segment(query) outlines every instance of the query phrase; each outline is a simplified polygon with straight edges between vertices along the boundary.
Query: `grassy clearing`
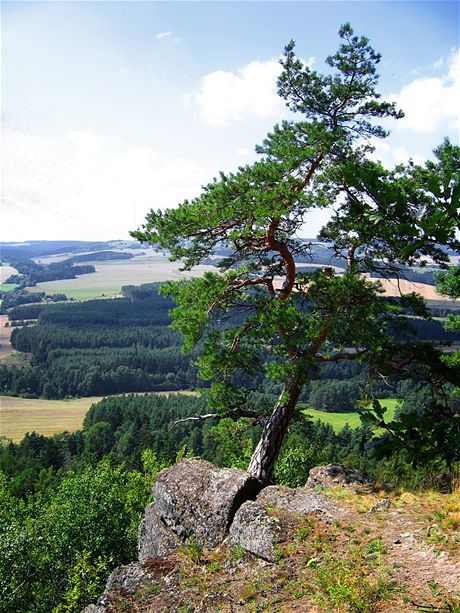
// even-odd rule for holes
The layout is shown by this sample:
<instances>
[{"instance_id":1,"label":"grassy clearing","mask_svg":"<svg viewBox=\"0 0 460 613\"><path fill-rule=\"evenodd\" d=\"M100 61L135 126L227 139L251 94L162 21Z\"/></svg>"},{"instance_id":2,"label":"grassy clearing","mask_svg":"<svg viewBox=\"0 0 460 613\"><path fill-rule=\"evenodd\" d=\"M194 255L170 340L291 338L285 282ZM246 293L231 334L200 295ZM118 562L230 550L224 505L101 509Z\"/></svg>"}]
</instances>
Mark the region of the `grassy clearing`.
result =
<instances>
[{"instance_id":1,"label":"grassy clearing","mask_svg":"<svg viewBox=\"0 0 460 613\"><path fill-rule=\"evenodd\" d=\"M339 432L347 423L352 428L356 428L361 425L361 421L358 412L344 413L327 412L309 408L303 410L304 414L312 417L314 421L319 420L332 426L335 432ZM397 399L388 398L380 400L381 404L387 408L386 419L393 419L398 402Z\"/></svg>"},{"instance_id":2,"label":"grassy clearing","mask_svg":"<svg viewBox=\"0 0 460 613\"><path fill-rule=\"evenodd\" d=\"M72 432L81 428L85 416L91 405L99 401L104 397L92 397L62 400L28 399L9 396L0 396L0 436L19 442L27 432L34 431L47 436L66 431ZM197 392L185 391L179 392L158 392L159 396L172 393L195 394Z\"/></svg>"}]
</instances>

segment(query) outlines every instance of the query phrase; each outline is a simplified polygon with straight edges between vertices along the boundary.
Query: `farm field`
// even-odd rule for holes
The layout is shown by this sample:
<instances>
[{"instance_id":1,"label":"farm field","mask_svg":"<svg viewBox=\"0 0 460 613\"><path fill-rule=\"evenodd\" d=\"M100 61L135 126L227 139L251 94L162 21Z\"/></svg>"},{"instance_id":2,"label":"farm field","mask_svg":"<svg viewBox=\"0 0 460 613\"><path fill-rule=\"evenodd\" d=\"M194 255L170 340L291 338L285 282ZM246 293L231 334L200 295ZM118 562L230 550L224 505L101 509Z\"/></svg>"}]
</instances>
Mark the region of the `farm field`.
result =
<instances>
[{"instance_id":1,"label":"farm field","mask_svg":"<svg viewBox=\"0 0 460 613\"><path fill-rule=\"evenodd\" d=\"M357 412L345 413L339 413L327 412L309 408L303 410L305 415L311 416L314 421L319 420L332 426L335 432L339 432L347 423L352 428L358 428L361 424L359 415ZM386 399L380 399L381 404L387 408L386 419L392 419L394 416L396 408L398 404L398 399L388 398Z\"/></svg>"},{"instance_id":2,"label":"farm field","mask_svg":"<svg viewBox=\"0 0 460 613\"><path fill-rule=\"evenodd\" d=\"M91 405L100 401L104 397L92 397L62 400L28 399L9 396L0 396L0 436L19 442L27 432L34 431L43 435L50 436L65 431L73 432L81 428L85 416ZM186 391L182 392L158 392L159 395L178 393L192 395L196 392Z\"/></svg>"},{"instance_id":3,"label":"farm field","mask_svg":"<svg viewBox=\"0 0 460 613\"><path fill-rule=\"evenodd\" d=\"M128 260L120 260L85 262L85 264L93 264L97 272L79 276L75 279L68 279L39 283L28 291L32 292L65 293L69 298L82 299L90 299L104 296L108 297L120 294L121 287L125 285L139 285L147 283L201 276L208 270L216 270L213 266L202 265L197 267L192 271L188 272L180 271L181 262L172 262L165 256L151 252Z\"/></svg>"},{"instance_id":4,"label":"farm field","mask_svg":"<svg viewBox=\"0 0 460 613\"><path fill-rule=\"evenodd\" d=\"M15 268L7 264L1 264L0 267L0 283L3 285L10 275L17 274L18 272Z\"/></svg>"},{"instance_id":5,"label":"farm field","mask_svg":"<svg viewBox=\"0 0 460 613\"><path fill-rule=\"evenodd\" d=\"M65 431L74 431L81 428L84 417L91 405L99 401L101 397L93 397L65 400L28 399L6 396L0 396L0 436L19 442L27 432L35 431L41 434L48 436Z\"/></svg>"}]
</instances>

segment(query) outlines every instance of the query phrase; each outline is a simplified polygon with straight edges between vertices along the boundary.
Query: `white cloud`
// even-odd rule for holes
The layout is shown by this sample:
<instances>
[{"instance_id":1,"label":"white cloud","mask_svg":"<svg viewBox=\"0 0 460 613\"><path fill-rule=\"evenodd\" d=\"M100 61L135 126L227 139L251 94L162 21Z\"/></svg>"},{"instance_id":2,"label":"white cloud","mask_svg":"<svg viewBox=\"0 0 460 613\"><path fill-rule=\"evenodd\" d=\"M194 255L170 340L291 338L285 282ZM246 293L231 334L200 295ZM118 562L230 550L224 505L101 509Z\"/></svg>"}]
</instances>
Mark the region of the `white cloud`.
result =
<instances>
[{"instance_id":1,"label":"white cloud","mask_svg":"<svg viewBox=\"0 0 460 613\"><path fill-rule=\"evenodd\" d=\"M180 41L180 39L173 35L174 34L170 31L163 31L165 32L160 32L156 34L155 38L158 40L168 40L168 41L176 43Z\"/></svg>"},{"instance_id":2,"label":"white cloud","mask_svg":"<svg viewBox=\"0 0 460 613\"><path fill-rule=\"evenodd\" d=\"M460 49L450 57L447 73L441 77L417 78L403 88L399 94L393 94L390 98L396 101L397 105L405 112L405 117L397 123L399 129L412 130L419 133L427 133L435 131L441 128L456 129L460 126L460 114L459 110L460 92ZM438 66L442 65L438 59Z\"/></svg>"},{"instance_id":3,"label":"white cloud","mask_svg":"<svg viewBox=\"0 0 460 613\"><path fill-rule=\"evenodd\" d=\"M284 107L283 102L276 93L276 80L282 68L277 60L262 61L254 61L239 69L237 73L221 70L206 75L201 79L198 92L193 96L192 101L198 108L200 118L206 123L212 125L224 125L234 122L242 122L252 118L266 119L279 117Z\"/></svg>"},{"instance_id":4,"label":"white cloud","mask_svg":"<svg viewBox=\"0 0 460 613\"><path fill-rule=\"evenodd\" d=\"M3 234L1 240L26 240L37 237L52 239L97 239L126 238L129 232L142 224L149 209L170 207L198 193L201 185L211 179L211 172L194 161L186 158L165 159L150 147L131 147L122 141L89 131L76 132L54 139L6 128L3 135L4 161L4 177L2 199Z\"/></svg>"},{"instance_id":5,"label":"white cloud","mask_svg":"<svg viewBox=\"0 0 460 613\"><path fill-rule=\"evenodd\" d=\"M385 167L389 169L394 168L395 165L400 164L406 164L411 158L416 164L423 165L425 159L422 155L409 151L404 145L398 144L398 140L391 135L388 140L384 141L377 139L371 139L370 144L376 149L372 155L373 158L380 161L383 165Z\"/></svg>"}]
</instances>

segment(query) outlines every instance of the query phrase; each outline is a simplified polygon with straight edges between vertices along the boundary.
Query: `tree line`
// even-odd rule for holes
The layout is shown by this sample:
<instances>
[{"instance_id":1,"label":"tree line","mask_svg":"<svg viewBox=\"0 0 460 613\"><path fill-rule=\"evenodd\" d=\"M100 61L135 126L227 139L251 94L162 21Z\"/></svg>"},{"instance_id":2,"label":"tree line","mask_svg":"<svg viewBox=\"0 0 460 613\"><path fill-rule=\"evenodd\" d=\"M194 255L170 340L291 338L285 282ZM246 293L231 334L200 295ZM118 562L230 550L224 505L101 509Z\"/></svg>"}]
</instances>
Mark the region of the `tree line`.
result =
<instances>
[{"instance_id":1,"label":"tree line","mask_svg":"<svg viewBox=\"0 0 460 613\"><path fill-rule=\"evenodd\" d=\"M17 284L22 288L35 286L37 283L65 279L73 279L80 275L87 274L95 272L95 267L92 265L82 265L76 266L71 263L71 260L65 260L61 262L52 263L45 265L36 263L32 260L11 260L11 265L18 270L18 274L11 275L6 281L6 283Z\"/></svg>"}]
</instances>

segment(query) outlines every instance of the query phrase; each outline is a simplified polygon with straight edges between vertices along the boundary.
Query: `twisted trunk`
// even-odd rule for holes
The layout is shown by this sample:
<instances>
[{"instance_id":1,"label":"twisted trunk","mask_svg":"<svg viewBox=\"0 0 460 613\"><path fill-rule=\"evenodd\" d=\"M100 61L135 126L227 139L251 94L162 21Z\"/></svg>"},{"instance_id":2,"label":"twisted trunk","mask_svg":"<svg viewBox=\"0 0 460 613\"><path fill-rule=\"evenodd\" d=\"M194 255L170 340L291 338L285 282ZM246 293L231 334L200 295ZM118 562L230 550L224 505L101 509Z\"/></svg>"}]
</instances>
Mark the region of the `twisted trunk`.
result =
<instances>
[{"instance_id":1,"label":"twisted trunk","mask_svg":"<svg viewBox=\"0 0 460 613\"><path fill-rule=\"evenodd\" d=\"M299 370L293 373L289 378L277 402L271 415L265 425L260 439L251 459L248 469L249 474L264 485L268 485L272 479L274 466L279 454L281 446L294 412L294 410L305 382L305 375Z\"/></svg>"}]
</instances>

